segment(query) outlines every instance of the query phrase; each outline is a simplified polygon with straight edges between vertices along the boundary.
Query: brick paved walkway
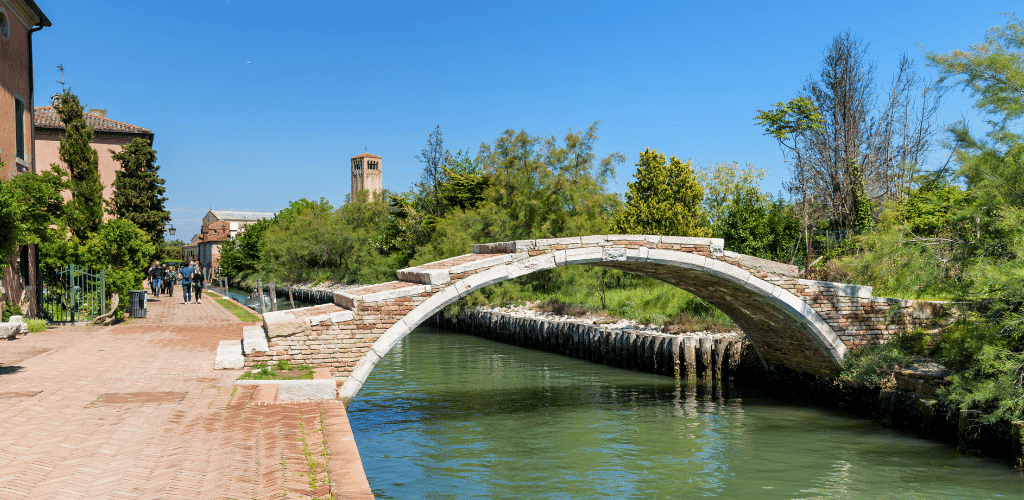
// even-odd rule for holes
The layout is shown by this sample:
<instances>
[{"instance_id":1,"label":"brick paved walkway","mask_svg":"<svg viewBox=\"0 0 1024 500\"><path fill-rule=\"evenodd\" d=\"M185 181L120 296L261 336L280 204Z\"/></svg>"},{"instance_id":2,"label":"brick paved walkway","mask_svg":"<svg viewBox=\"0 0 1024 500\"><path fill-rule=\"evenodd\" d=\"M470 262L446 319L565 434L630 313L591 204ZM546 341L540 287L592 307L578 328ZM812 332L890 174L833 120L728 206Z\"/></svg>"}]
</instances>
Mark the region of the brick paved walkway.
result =
<instances>
[{"instance_id":1,"label":"brick paved walkway","mask_svg":"<svg viewBox=\"0 0 1024 500\"><path fill-rule=\"evenodd\" d=\"M213 371L214 357L219 340L240 339L243 324L207 296L201 305L184 305L179 297L150 298L148 316L108 328L63 326L0 343L0 499L87 499L126 498L155 499L371 498L342 404L333 401L312 403L270 403L257 401L256 386L232 386L240 371Z\"/></svg>"}]
</instances>

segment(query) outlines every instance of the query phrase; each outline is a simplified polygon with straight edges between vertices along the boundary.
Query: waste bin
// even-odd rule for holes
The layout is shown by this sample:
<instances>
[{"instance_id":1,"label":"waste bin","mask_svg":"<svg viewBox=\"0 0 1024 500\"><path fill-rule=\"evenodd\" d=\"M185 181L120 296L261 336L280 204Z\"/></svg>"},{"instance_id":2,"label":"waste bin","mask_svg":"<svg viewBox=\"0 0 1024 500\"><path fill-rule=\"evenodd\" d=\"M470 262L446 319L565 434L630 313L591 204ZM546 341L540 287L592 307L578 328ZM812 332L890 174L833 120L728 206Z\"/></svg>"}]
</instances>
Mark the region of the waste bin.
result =
<instances>
[{"instance_id":1,"label":"waste bin","mask_svg":"<svg viewBox=\"0 0 1024 500\"><path fill-rule=\"evenodd\" d=\"M129 317L136 318L145 318L147 313L146 306L146 290L133 290L128 293L130 293L130 297L128 309Z\"/></svg>"}]
</instances>

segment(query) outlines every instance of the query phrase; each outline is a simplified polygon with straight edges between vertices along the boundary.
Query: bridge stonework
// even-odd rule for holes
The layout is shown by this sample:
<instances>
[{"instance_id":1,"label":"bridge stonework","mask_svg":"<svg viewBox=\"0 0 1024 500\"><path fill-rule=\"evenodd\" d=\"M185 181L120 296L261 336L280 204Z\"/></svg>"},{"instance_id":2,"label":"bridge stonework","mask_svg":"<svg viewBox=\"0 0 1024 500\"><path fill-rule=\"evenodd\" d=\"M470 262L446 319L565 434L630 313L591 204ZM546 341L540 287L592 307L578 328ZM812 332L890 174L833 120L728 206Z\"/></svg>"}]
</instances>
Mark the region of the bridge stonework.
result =
<instances>
[{"instance_id":1,"label":"bridge stonework","mask_svg":"<svg viewBox=\"0 0 1024 500\"><path fill-rule=\"evenodd\" d=\"M797 267L726 251L722 239L647 235L599 235L567 238L529 240L473 245L473 253L398 271L398 281L335 291L333 304L264 314L264 324L269 350L245 353L246 366L280 360L330 367L334 376L344 381L338 396L349 404L377 362L410 331L444 307L475 290L505 280L564 265L587 265L618 269L659 279L691 292L726 313L746 335L763 363L824 376L835 376L848 349L865 344L883 342L896 333L916 327L939 312L928 303L873 297L871 287L799 279Z\"/></svg>"}]
</instances>

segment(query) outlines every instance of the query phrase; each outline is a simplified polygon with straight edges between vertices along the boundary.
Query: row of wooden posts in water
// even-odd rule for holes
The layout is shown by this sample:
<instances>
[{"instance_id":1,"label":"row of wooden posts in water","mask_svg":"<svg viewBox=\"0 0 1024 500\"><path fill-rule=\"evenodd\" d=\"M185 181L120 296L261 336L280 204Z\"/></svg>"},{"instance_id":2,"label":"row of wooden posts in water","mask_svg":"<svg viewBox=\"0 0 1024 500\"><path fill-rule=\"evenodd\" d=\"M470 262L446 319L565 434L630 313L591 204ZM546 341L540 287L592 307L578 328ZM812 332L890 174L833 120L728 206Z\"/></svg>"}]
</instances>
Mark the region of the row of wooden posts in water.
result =
<instances>
[{"instance_id":1,"label":"row of wooden posts in water","mask_svg":"<svg viewBox=\"0 0 1024 500\"><path fill-rule=\"evenodd\" d=\"M611 327L578 321L526 317L513 313L475 309L461 311L453 317L435 316L435 323L440 327L513 345L556 353L601 364L643 372L692 379L730 379L741 368L749 343L742 334L715 334L705 333L671 334L627 328Z\"/></svg>"},{"instance_id":2,"label":"row of wooden posts in water","mask_svg":"<svg viewBox=\"0 0 1024 500\"><path fill-rule=\"evenodd\" d=\"M333 302L333 294L331 290L305 288L286 286L289 305L294 309L296 300L311 304L327 304ZM258 296L254 309L262 314L278 310L278 302L276 282L270 281L265 288L261 279L257 279L253 294ZM224 296L228 297L229 282L224 276L218 279ZM269 301L263 300L264 294L268 297Z\"/></svg>"}]
</instances>

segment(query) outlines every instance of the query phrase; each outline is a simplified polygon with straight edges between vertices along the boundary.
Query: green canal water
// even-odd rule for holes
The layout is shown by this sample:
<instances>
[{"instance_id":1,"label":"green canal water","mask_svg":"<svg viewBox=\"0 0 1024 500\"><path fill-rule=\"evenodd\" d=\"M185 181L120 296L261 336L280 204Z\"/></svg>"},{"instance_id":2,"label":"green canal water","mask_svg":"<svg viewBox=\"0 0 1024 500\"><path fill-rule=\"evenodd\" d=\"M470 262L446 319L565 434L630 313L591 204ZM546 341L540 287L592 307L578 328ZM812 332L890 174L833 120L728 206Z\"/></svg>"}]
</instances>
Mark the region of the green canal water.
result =
<instances>
[{"instance_id":1,"label":"green canal water","mask_svg":"<svg viewBox=\"0 0 1024 500\"><path fill-rule=\"evenodd\" d=\"M350 407L348 414L368 479L377 498L410 499L516 498L533 499L649 498L826 499L927 499L1024 498L1024 479L1001 462L958 455L953 448L881 428L877 424L824 410L767 401L753 394L623 370L434 329L420 328L400 343L376 367Z\"/></svg>"}]
</instances>

